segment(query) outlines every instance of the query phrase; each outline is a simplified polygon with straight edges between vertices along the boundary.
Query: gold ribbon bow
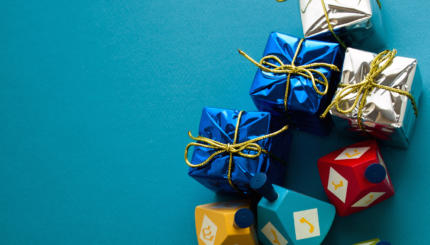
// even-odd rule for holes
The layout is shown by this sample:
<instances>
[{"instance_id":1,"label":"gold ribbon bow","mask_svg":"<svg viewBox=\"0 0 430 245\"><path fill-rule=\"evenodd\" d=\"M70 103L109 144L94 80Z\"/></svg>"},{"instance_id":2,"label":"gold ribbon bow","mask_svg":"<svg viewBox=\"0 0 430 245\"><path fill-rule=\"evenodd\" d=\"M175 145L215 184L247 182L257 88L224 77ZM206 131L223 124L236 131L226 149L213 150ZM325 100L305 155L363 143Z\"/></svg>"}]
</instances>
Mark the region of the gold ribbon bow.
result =
<instances>
[{"instance_id":1,"label":"gold ribbon bow","mask_svg":"<svg viewBox=\"0 0 430 245\"><path fill-rule=\"evenodd\" d=\"M367 97L374 88L378 88L386 90L400 94L408 97L411 102L412 103L415 115L415 116L419 115L414 97L409 92L396 88L390 87L376 83L375 81L378 77L385 69L391 65L397 52L394 48L392 51L386 50L378 54L372 61L370 65L370 71L361 82L354 84L349 85L341 84L337 86L344 88L339 91L331 103L326 109L320 117L324 119L332 107L336 106L337 111L343 114L348 114L358 106L357 118L357 122L360 129L364 130L362 123L362 117L364 106L366 105ZM343 98L353 93L357 94L355 98L354 102L349 108L345 109L340 108Z\"/></svg>"},{"instance_id":2,"label":"gold ribbon bow","mask_svg":"<svg viewBox=\"0 0 430 245\"><path fill-rule=\"evenodd\" d=\"M338 42L342 47L346 49L347 46L346 45L335 32L330 20L326 6L324 0L321 0L321 2L323 9L325 17L328 27L329 31L331 32L333 36ZM379 7L381 10L382 6L380 0L376 0ZM308 7L312 0L309 0L307 4ZM279 2L283 2L287 0L285 0L276 0ZM307 8L307 7L305 8L306 10Z\"/></svg>"},{"instance_id":3,"label":"gold ribbon bow","mask_svg":"<svg viewBox=\"0 0 430 245\"><path fill-rule=\"evenodd\" d=\"M246 141L237 144L238 131L241 118L243 111L239 111L238 117L234 134L233 144L226 143L222 143L212 139L205 137L201 136L193 137L190 131L188 133L189 137L198 142L192 142L187 145L185 149L185 161L188 166L195 168L202 167L210 163L211 160L218 155L226 153L230 154L229 160L228 171L228 182L234 189L239 191L237 187L233 183L231 179L232 170L233 164L233 155L237 155L242 157L251 159L259 157L263 153L270 153L266 150L262 149L260 145L255 142L275 136L287 130L289 125L284 126L279 130L275 132L265 135ZM200 163L196 164L191 163L188 159L188 151L192 146L196 146L208 148L217 150L204 161ZM246 150L249 151L256 151L252 154L242 152Z\"/></svg>"},{"instance_id":4,"label":"gold ribbon bow","mask_svg":"<svg viewBox=\"0 0 430 245\"><path fill-rule=\"evenodd\" d=\"M258 62L257 62L244 52L242 50L238 50L241 55L242 55L263 71L268 72L280 74L288 74L286 84L286 88L284 98L284 107L287 112L288 93L289 95L290 78L292 74L299 75L311 79L313 87L317 94L322 96L327 94L329 85L327 79L323 73L313 68L316 67L326 67L330 69L336 71L340 71L336 65L325 63L313 63L305 65L297 66L294 64L304 40L305 39L301 39L296 50L293 58L291 64L284 64L281 59L274 55L268 55L264 57ZM316 84L317 83L321 84L325 87L324 91L319 90ZM314 73L318 74L324 81L319 80L314 77ZM274 64L267 61L271 59L275 60L279 65Z\"/></svg>"}]
</instances>

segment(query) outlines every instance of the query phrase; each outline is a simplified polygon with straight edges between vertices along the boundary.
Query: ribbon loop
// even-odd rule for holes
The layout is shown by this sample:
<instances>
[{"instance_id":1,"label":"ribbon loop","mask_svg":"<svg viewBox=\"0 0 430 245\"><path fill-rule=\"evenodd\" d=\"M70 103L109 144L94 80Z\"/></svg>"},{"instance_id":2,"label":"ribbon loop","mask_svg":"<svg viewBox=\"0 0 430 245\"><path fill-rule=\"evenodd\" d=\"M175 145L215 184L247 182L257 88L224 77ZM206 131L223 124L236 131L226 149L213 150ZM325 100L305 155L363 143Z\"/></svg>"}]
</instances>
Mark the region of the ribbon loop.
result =
<instances>
[{"instance_id":1,"label":"ribbon loop","mask_svg":"<svg viewBox=\"0 0 430 245\"><path fill-rule=\"evenodd\" d=\"M201 136L194 137L189 130L188 135L192 140L198 141L196 142L192 142L187 145L185 149L185 162L189 167L196 168L205 166L210 163L212 159L221 154L225 154L226 153L230 155L229 161L228 172L228 181L231 186L235 189L239 191L237 187L232 183L231 176L233 160L233 155L237 155L246 158L253 159L259 157L263 153L268 154L269 152L261 147L257 142L261 140L275 136L287 130L289 125L284 126L279 130L269 134L265 135L246 141L240 143L236 143L237 139L240 121L243 111L239 112L235 130L233 143L222 143L218 141L205 137ZM199 163L195 164L191 163L188 159L188 153L189 149L194 146L195 148L196 146L206 148L218 150L213 153L205 160Z\"/></svg>"},{"instance_id":2,"label":"ribbon loop","mask_svg":"<svg viewBox=\"0 0 430 245\"><path fill-rule=\"evenodd\" d=\"M185 151L185 160L188 166L195 168L198 167L203 167L209 163L208 159L212 159L216 156L220 154L226 153L230 154L237 155L247 158L254 158L258 157L263 153L267 153L267 151L265 150L258 144L256 142L267 138L275 136L287 130L289 126L285 126L277 131L273 133L255 138L241 143L232 143L234 144L226 143L222 143L218 141L208 138L200 136L196 137L192 136L191 132L188 132L189 137L193 140L195 140L198 142L192 142L187 145ZM210 155L210 157L204 161L200 163L196 164L191 163L188 159L188 151L192 146L196 146L201 147L218 150ZM245 153L245 151L254 152L256 153Z\"/></svg>"},{"instance_id":3,"label":"ribbon loop","mask_svg":"<svg viewBox=\"0 0 430 245\"><path fill-rule=\"evenodd\" d=\"M336 65L327 63L314 63L298 66L294 64L302 45L304 39L301 39L296 50L292 60L291 64L284 64L278 56L274 55L269 55L265 56L258 62L257 62L247 54L241 50L238 50L241 55L243 56L263 71L272 73L277 74L287 74L286 86L284 100L284 108L286 112L287 110L288 98L290 82L291 75L298 75L310 79L312 82L313 87L317 94L322 96L327 94L329 86L326 76L315 68L320 67L325 67L331 70L338 71L340 70ZM318 83L324 86L324 90L322 91L318 88L317 83ZM276 61L277 65L268 61L271 59ZM314 74L318 75L322 80L315 78Z\"/></svg>"},{"instance_id":4,"label":"ribbon loop","mask_svg":"<svg viewBox=\"0 0 430 245\"><path fill-rule=\"evenodd\" d=\"M378 84L376 81L383 71L393 63L397 51L394 49L392 50L386 50L381 52L374 58L370 64L370 68L369 72L362 81L356 84L347 85L341 84L338 86L342 88L337 94L331 103L326 109L321 116L322 119L328 114L331 108L335 106L337 111L342 114L347 114L351 112L357 107L357 122L360 129L365 131L362 120L363 111L367 101L367 97L375 88L379 88L400 94L408 97L413 106L415 116L417 116L418 112L415 100L409 92L399 89ZM345 109L340 108L344 101L344 98L349 95L356 93L356 96L352 105Z\"/></svg>"}]
</instances>

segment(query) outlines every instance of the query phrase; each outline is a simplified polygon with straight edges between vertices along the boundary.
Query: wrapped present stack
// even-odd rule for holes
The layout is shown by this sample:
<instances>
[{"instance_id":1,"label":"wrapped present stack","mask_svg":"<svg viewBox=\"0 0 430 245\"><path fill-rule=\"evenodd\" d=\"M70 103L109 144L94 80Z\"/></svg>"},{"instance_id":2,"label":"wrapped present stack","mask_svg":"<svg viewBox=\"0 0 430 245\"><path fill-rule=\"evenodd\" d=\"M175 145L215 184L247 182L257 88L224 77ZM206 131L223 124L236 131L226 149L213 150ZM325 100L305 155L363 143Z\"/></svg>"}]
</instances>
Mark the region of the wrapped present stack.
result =
<instances>
[{"instance_id":1,"label":"wrapped present stack","mask_svg":"<svg viewBox=\"0 0 430 245\"><path fill-rule=\"evenodd\" d=\"M422 86L415 58L398 57L396 49L373 52L356 49L367 42L383 43L383 34L376 31L375 26L381 25L379 0L356 0L348 1L326 0L299 0L304 38L276 32L270 34L262 56L258 58L241 50L238 52L257 69L250 91L250 96L259 111L253 112L231 109L203 108L198 134L189 133L190 142L185 149L185 161L189 168L188 174L201 184L220 195L235 196L235 201L200 205L195 208L195 220L198 245L231 245L260 244L275 245L298 244L318 244L322 243L337 215L341 218L371 208L394 195L394 187L378 144L407 148L411 140L420 102ZM322 154L317 163L309 164L308 168L317 168L320 174L321 186L327 194L327 201L317 199L284 187L290 145L293 141L291 131L300 130L321 137L327 137L333 125L339 133L358 141L354 144L333 149L331 153ZM374 239L355 244L390 244L389 242Z\"/></svg>"}]
</instances>

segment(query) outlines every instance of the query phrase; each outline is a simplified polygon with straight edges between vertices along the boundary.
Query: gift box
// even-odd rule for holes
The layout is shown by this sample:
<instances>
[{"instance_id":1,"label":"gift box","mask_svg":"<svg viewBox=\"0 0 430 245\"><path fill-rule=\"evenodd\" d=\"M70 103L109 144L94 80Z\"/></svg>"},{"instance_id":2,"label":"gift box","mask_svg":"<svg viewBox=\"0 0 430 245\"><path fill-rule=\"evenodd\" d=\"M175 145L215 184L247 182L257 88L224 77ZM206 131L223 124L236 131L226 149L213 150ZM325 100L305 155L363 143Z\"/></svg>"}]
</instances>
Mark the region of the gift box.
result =
<instances>
[{"instance_id":1,"label":"gift box","mask_svg":"<svg viewBox=\"0 0 430 245\"><path fill-rule=\"evenodd\" d=\"M272 32L269 37L262 59L258 63L242 51L239 51L259 68L256 73L253 83L250 90L250 94L257 108L261 111L266 111L278 116L281 116L287 119L290 125L293 125L303 130L320 135L326 135L329 131L331 124L330 120L321 120L319 117L322 111L330 102L336 88L339 77L338 69L340 70L343 58L341 53L341 49L338 43L334 43L322 41L302 39L296 37L275 32Z\"/></svg>"},{"instance_id":2,"label":"gift box","mask_svg":"<svg viewBox=\"0 0 430 245\"><path fill-rule=\"evenodd\" d=\"M329 0L300 0L301 15L304 37L322 40L337 40L346 45L355 47L364 46L363 43L366 39L372 39L365 43L376 49L382 49L383 45L384 29L382 23L380 11L380 4L379 0L351 0L347 1Z\"/></svg>"},{"instance_id":3,"label":"gift box","mask_svg":"<svg viewBox=\"0 0 430 245\"><path fill-rule=\"evenodd\" d=\"M278 120L274 120L268 112L246 112L242 111L211 108L203 108L199 129L199 136L195 137L189 133L190 138L196 141L186 145L185 160L189 166L189 175L208 188L216 192L229 193L239 192L245 194L250 194L249 181L256 173L266 173L273 183L283 184L285 175L285 164L292 135L288 131L288 126L279 126L284 123ZM190 162L188 159L188 152L191 147L195 148Z\"/></svg>"},{"instance_id":4,"label":"gift box","mask_svg":"<svg viewBox=\"0 0 430 245\"><path fill-rule=\"evenodd\" d=\"M329 111L337 127L344 131L352 131L362 135L370 135L387 143L394 146L407 147L413 131L422 90L422 84L417 67L417 59L395 56L397 51L384 51L378 54L351 48L346 51L341 80L335 96L325 113Z\"/></svg>"}]
</instances>

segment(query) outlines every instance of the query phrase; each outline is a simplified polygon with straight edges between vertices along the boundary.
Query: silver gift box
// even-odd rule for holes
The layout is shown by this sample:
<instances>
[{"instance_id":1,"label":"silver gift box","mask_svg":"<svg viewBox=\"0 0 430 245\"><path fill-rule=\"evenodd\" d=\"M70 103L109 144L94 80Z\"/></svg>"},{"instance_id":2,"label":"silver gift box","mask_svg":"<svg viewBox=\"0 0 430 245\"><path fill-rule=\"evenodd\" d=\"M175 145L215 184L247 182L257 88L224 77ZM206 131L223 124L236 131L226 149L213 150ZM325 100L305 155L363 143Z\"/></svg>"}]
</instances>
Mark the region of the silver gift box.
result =
<instances>
[{"instance_id":1,"label":"silver gift box","mask_svg":"<svg viewBox=\"0 0 430 245\"><path fill-rule=\"evenodd\" d=\"M379 139L385 140L388 144L405 148L409 145L409 141L413 130L416 118L413 106L408 97L385 89L374 88L369 94L365 105L363 109L362 120L366 134L358 125L357 121L358 105L349 113L345 114L339 113L335 106L330 109L330 113L336 126L342 130L354 131L360 134L371 135ZM422 82L418 72L416 72L417 66L417 60L412 58L408 58L396 56L391 65L386 68L377 78L375 83L407 91L414 97L417 107L419 106L422 89ZM370 69L370 64L377 54L352 48L346 50L340 84L350 85L358 83L364 80ZM340 109L348 109L353 103L358 93L352 93L343 98L340 104ZM336 92L335 96L343 89L339 87Z\"/></svg>"},{"instance_id":2,"label":"silver gift box","mask_svg":"<svg viewBox=\"0 0 430 245\"><path fill-rule=\"evenodd\" d=\"M333 28L340 38L345 41L347 45L357 44L352 47L357 47L366 39L372 36L372 44L378 44L376 48L381 48L383 45L383 39L384 33L379 8L375 0L323 0L326 7L330 22ZM300 6L303 31L305 37L325 38L332 35L329 30L321 0L300 0Z\"/></svg>"}]
</instances>

